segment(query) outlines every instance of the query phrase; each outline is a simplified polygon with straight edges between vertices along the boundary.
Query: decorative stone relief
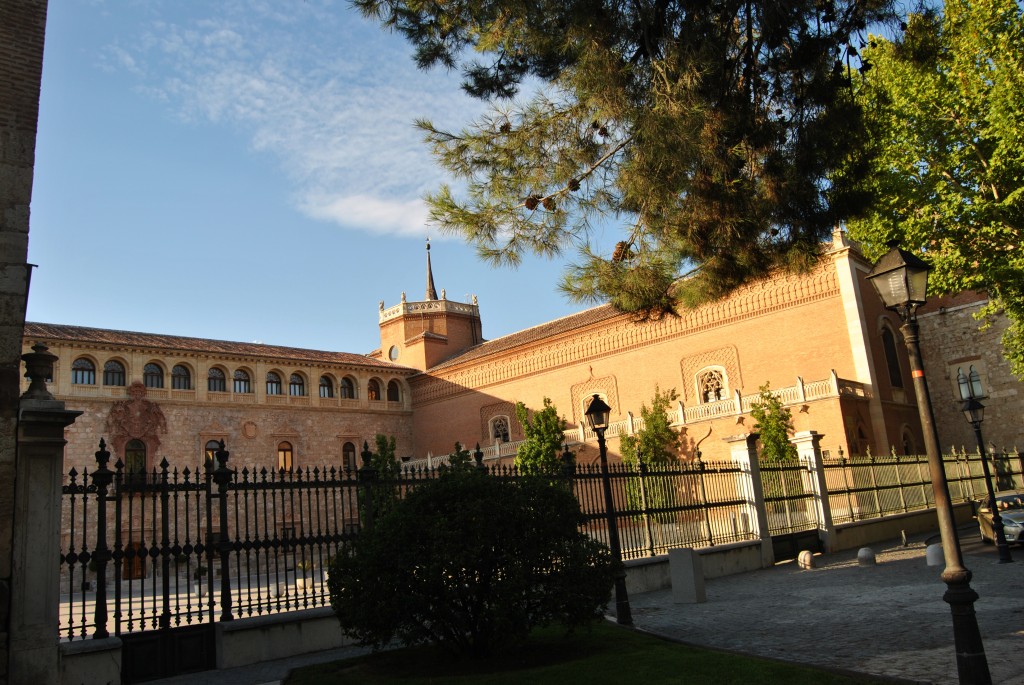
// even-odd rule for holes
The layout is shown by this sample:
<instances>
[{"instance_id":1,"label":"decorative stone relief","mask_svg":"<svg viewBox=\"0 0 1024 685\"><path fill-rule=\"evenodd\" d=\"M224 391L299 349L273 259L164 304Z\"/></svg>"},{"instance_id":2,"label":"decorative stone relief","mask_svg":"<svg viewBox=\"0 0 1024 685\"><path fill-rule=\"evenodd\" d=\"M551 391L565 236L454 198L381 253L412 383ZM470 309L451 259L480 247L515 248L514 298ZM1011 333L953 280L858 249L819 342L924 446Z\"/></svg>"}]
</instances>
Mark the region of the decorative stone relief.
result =
<instances>
[{"instance_id":1,"label":"decorative stone relief","mask_svg":"<svg viewBox=\"0 0 1024 685\"><path fill-rule=\"evenodd\" d=\"M716 366L724 368L727 377L726 382L729 392L743 387L739 366L737 350L734 346L727 346L683 358L680 362L683 388L683 395L684 403L691 406L700 403L701 399L698 393L697 374L700 370L710 366Z\"/></svg>"},{"instance_id":2,"label":"decorative stone relief","mask_svg":"<svg viewBox=\"0 0 1024 685\"><path fill-rule=\"evenodd\" d=\"M524 439L524 433L521 425L516 418L515 407L512 402L500 402L480 407L481 445L489 445L493 443L493 437L490 433L490 423L495 416L507 416L509 420L510 440L515 441Z\"/></svg>"},{"instance_id":3,"label":"decorative stone relief","mask_svg":"<svg viewBox=\"0 0 1024 685\"><path fill-rule=\"evenodd\" d=\"M129 399L116 402L111 406L105 424L105 430L108 436L113 453L123 459L126 442L134 439L141 440L146 446L147 454L153 456L157 454L161 443L159 435L167 432L166 419L161 409L155 402L145 399L146 389L142 382L135 381L127 389Z\"/></svg>"},{"instance_id":4,"label":"decorative stone relief","mask_svg":"<svg viewBox=\"0 0 1024 685\"><path fill-rule=\"evenodd\" d=\"M606 376L598 378L591 378L581 383L574 384L571 389L572 405L572 423L577 426L586 422L583 415L584 400L594 394L604 395L605 400L612 410L612 416L616 417L620 412L617 388L617 382L615 376Z\"/></svg>"}]
</instances>

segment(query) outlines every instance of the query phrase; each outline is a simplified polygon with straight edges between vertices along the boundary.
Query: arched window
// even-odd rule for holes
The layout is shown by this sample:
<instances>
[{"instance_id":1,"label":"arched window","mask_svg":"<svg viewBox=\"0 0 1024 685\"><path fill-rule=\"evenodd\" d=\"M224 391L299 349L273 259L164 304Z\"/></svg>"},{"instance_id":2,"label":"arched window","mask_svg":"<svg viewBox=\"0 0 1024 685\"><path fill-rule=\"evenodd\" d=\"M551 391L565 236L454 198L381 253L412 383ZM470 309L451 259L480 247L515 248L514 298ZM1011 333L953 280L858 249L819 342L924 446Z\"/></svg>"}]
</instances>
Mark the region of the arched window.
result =
<instances>
[{"instance_id":1,"label":"arched window","mask_svg":"<svg viewBox=\"0 0 1024 685\"><path fill-rule=\"evenodd\" d=\"M356 450L355 445L351 442L346 442L343 446L343 464L345 469L350 470L356 470Z\"/></svg>"},{"instance_id":2,"label":"arched window","mask_svg":"<svg viewBox=\"0 0 1024 685\"><path fill-rule=\"evenodd\" d=\"M280 376L275 372L268 372L266 376L266 395L278 395L282 394L282 384Z\"/></svg>"},{"instance_id":3,"label":"arched window","mask_svg":"<svg viewBox=\"0 0 1024 685\"><path fill-rule=\"evenodd\" d=\"M356 385L351 377L344 377L340 382L340 395L342 399L355 399L356 395L355 391Z\"/></svg>"},{"instance_id":4,"label":"arched window","mask_svg":"<svg viewBox=\"0 0 1024 685\"><path fill-rule=\"evenodd\" d=\"M147 466L146 461L146 445L140 440L134 439L127 442L125 447L124 462L124 472L131 474L143 474L146 470Z\"/></svg>"},{"instance_id":5,"label":"arched window","mask_svg":"<svg viewBox=\"0 0 1024 685\"><path fill-rule=\"evenodd\" d=\"M368 384L368 399L372 401L381 400L381 390L380 383L375 379L371 379Z\"/></svg>"},{"instance_id":6,"label":"arched window","mask_svg":"<svg viewBox=\"0 0 1024 685\"><path fill-rule=\"evenodd\" d=\"M509 421L507 416L498 416L491 419L491 428L490 433L495 442L505 443L509 442L510 438Z\"/></svg>"},{"instance_id":7,"label":"arched window","mask_svg":"<svg viewBox=\"0 0 1024 685\"><path fill-rule=\"evenodd\" d=\"M387 390L387 400L391 402L397 402L401 401L401 391L399 383L393 380L388 383Z\"/></svg>"},{"instance_id":8,"label":"arched window","mask_svg":"<svg viewBox=\"0 0 1024 685\"><path fill-rule=\"evenodd\" d=\"M250 377L248 373L241 369L239 369L234 372L233 381L233 389L234 393L248 394L252 392L252 387Z\"/></svg>"},{"instance_id":9,"label":"arched window","mask_svg":"<svg viewBox=\"0 0 1024 685\"><path fill-rule=\"evenodd\" d=\"M162 367L155 363L149 363L144 366L143 375L143 381L146 388L155 388L159 389L164 387L164 372Z\"/></svg>"},{"instance_id":10,"label":"arched window","mask_svg":"<svg viewBox=\"0 0 1024 685\"><path fill-rule=\"evenodd\" d=\"M220 447L219 441L215 440L210 440L205 444L204 453L205 463L212 468L216 466L216 453Z\"/></svg>"},{"instance_id":11,"label":"arched window","mask_svg":"<svg viewBox=\"0 0 1024 685\"><path fill-rule=\"evenodd\" d=\"M226 376L223 370L213 367L208 371L208 391L213 392L227 392L226 380Z\"/></svg>"},{"instance_id":12,"label":"arched window","mask_svg":"<svg viewBox=\"0 0 1024 685\"><path fill-rule=\"evenodd\" d=\"M698 372L697 379L698 394L703 403L719 401L725 399L728 393L727 378L724 370L718 367L712 367Z\"/></svg>"},{"instance_id":13,"label":"arched window","mask_svg":"<svg viewBox=\"0 0 1024 685\"><path fill-rule=\"evenodd\" d=\"M290 375L289 388L289 396L306 396L306 391L304 379L300 374L294 373Z\"/></svg>"},{"instance_id":14,"label":"arched window","mask_svg":"<svg viewBox=\"0 0 1024 685\"><path fill-rule=\"evenodd\" d=\"M332 379L328 376L325 375L320 377L319 386L319 396L322 398L334 398L334 387Z\"/></svg>"},{"instance_id":15,"label":"arched window","mask_svg":"<svg viewBox=\"0 0 1024 685\"><path fill-rule=\"evenodd\" d=\"M182 365L175 365L172 370L172 389L177 390L191 390L191 374L188 368Z\"/></svg>"},{"instance_id":16,"label":"arched window","mask_svg":"<svg viewBox=\"0 0 1024 685\"><path fill-rule=\"evenodd\" d=\"M887 366L890 383L893 388L904 388L894 335L889 327L883 326L881 333L882 344Z\"/></svg>"},{"instance_id":17,"label":"arched window","mask_svg":"<svg viewBox=\"0 0 1024 685\"><path fill-rule=\"evenodd\" d=\"M104 364L103 383L106 386L125 386L125 366L119 362L111 359Z\"/></svg>"},{"instance_id":18,"label":"arched window","mask_svg":"<svg viewBox=\"0 0 1024 685\"><path fill-rule=\"evenodd\" d=\"M278 470L292 471L293 467L293 451L291 443L284 441L279 444L277 449L278 459Z\"/></svg>"},{"instance_id":19,"label":"arched window","mask_svg":"<svg viewBox=\"0 0 1024 685\"><path fill-rule=\"evenodd\" d=\"M78 385L95 385L96 381L95 372L95 366L92 361L84 358L78 358L72 365L72 383Z\"/></svg>"}]
</instances>

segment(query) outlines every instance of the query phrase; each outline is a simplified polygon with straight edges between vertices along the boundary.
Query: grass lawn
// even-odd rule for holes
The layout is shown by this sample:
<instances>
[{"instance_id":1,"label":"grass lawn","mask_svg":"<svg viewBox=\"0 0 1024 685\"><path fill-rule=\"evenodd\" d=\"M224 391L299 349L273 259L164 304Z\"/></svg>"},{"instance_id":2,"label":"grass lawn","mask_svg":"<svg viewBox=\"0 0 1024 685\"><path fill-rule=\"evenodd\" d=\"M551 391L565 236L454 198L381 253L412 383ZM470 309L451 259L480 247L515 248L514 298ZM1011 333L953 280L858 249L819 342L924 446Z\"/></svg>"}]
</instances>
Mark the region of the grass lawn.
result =
<instances>
[{"instance_id":1,"label":"grass lawn","mask_svg":"<svg viewBox=\"0 0 1024 685\"><path fill-rule=\"evenodd\" d=\"M855 678L807 667L684 646L601 621L591 630L566 637L560 630L538 631L526 644L512 653L482 661L455 662L446 653L434 648L402 649L298 669L285 681L287 685L375 685L395 683L406 685L453 683L502 685L527 682L533 685L566 685L570 683L604 684L641 683L649 685L686 683L690 685L749 685L753 683L784 683L788 685L830 685L892 682L881 679Z\"/></svg>"}]
</instances>

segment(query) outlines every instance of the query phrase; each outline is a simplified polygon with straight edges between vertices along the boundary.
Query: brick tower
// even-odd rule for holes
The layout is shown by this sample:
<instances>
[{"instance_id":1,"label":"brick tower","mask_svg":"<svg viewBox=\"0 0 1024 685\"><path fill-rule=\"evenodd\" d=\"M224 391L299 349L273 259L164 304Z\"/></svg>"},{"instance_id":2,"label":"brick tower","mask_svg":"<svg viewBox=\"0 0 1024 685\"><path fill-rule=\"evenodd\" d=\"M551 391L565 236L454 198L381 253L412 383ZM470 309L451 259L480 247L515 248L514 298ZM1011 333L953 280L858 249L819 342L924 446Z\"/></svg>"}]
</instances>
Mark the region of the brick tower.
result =
<instances>
[{"instance_id":1,"label":"brick tower","mask_svg":"<svg viewBox=\"0 0 1024 685\"><path fill-rule=\"evenodd\" d=\"M439 299L435 288L430 256L429 238L426 247L427 252L426 291L423 301L408 302L404 291L398 305L387 308L380 304L379 323L381 341L380 356L402 365L423 370L428 369L483 341L481 320L475 295L471 303L461 303L448 300L443 288Z\"/></svg>"}]
</instances>

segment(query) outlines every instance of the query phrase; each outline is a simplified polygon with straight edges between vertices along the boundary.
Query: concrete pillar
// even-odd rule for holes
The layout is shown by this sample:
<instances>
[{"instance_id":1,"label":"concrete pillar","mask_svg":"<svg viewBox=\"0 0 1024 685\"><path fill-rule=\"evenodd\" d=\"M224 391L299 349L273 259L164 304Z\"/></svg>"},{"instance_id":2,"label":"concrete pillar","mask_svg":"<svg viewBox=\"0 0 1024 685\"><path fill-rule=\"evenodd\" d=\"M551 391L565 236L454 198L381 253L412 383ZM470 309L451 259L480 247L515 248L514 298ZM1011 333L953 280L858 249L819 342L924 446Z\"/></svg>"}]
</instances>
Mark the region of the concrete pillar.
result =
<instances>
[{"instance_id":1,"label":"concrete pillar","mask_svg":"<svg viewBox=\"0 0 1024 685\"><path fill-rule=\"evenodd\" d=\"M33 353L24 355L33 382L22 398L19 412L16 465L13 561L10 626L9 682L39 685L57 685L60 681L60 660L58 647L59 565L64 445L64 430L83 412L66 410L63 402L54 400L46 389L44 380L56 357L48 353L44 345L36 345Z\"/></svg>"},{"instance_id":2,"label":"concrete pillar","mask_svg":"<svg viewBox=\"0 0 1024 685\"><path fill-rule=\"evenodd\" d=\"M751 433L724 438L730 446L731 459L741 467L742 475L737 488L738 494L746 500L747 508L754 534L762 541L761 546L762 568L772 566L775 560L769 531L763 486L758 460L756 445L760 433Z\"/></svg>"},{"instance_id":3,"label":"concrete pillar","mask_svg":"<svg viewBox=\"0 0 1024 685\"><path fill-rule=\"evenodd\" d=\"M820 446L821 441L824 435L813 431L802 431L795 434L792 442L797 446L799 461L807 467L808 471L806 478L805 487L814 493L814 500L817 511L817 519L819 523L819 533L823 547L826 552L834 551L836 540L834 524L832 518Z\"/></svg>"}]
</instances>

